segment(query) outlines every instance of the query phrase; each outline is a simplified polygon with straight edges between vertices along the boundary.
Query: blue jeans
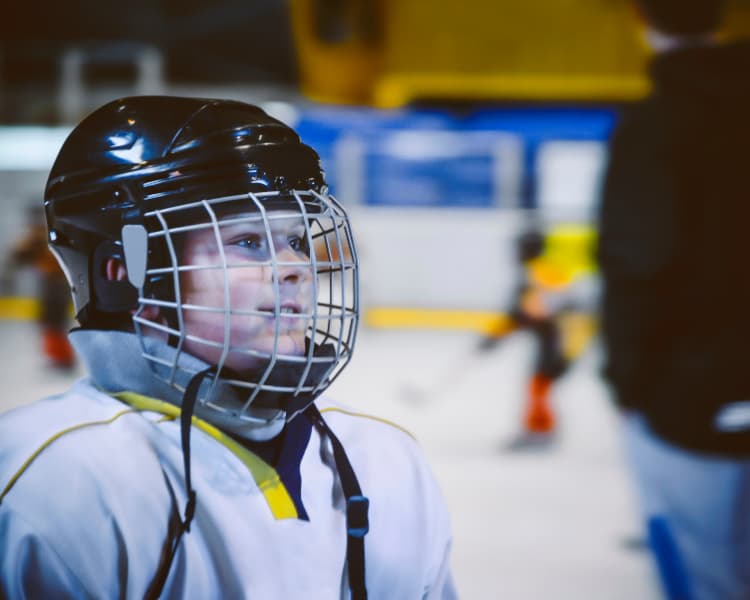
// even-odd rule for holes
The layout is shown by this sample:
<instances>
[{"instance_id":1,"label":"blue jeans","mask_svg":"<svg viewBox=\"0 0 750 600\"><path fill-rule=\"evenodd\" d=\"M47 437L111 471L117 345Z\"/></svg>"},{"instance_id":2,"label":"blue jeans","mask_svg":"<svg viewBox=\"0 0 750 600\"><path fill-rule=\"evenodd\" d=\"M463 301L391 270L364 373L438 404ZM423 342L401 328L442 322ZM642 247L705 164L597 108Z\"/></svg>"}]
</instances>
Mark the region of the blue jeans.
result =
<instances>
[{"instance_id":1,"label":"blue jeans","mask_svg":"<svg viewBox=\"0 0 750 600\"><path fill-rule=\"evenodd\" d=\"M666 597L672 600L750 600L750 459L731 459L689 451L670 444L653 434L642 417L633 413L624 415L623 428L626 451L639 493L641 508Z\"/></svg>"}]
</instances>

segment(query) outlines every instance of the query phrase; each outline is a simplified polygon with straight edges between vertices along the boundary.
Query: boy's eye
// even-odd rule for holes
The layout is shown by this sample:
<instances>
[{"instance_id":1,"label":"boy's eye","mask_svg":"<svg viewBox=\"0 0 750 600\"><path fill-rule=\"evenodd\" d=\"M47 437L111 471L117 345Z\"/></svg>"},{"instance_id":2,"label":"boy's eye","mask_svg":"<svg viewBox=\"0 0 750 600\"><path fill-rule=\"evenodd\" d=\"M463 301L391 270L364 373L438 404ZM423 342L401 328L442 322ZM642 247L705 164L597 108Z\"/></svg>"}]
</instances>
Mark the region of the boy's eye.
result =
<instances>
[{"instance_id":1,"label":"boy's eye","mask_svg":"<svg viewBox=\"0 0 750 600\"><path fill-rule=\"evenodd\" d=\"M266 242L264 237L253 235L249 235L251 236L246 236L234 242L232 244L249 250L256 251L264 250L266 246Z\"/></svg>"},{"instance_id":2,"label":"boy's eye","mask_svg":"<svg viewBox=\"0 0 750 600\"><path fill-rule=\"evenodd\" d=\"M296 236L291 236L288 241L289 245L294 251L303 253L308 254L308 247L306 239L304 237Z\"/></svg>"}]
</instances>

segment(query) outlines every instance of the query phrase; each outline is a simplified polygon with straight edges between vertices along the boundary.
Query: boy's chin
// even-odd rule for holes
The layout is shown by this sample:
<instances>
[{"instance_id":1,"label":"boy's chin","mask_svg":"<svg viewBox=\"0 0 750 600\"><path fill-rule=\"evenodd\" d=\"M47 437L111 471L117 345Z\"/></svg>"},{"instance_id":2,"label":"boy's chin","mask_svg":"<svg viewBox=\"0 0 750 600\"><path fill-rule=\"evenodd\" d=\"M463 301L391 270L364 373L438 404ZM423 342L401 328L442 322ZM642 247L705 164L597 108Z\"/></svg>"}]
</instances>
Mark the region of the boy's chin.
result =
<instances>
[{"instance_id":1,"label":"boy's chin","mask_svg":"<svg viewBox=\"0 0 750 600\"><path fill-rule=\"evenodd\" d=\"M242 371L249 369L253 369L267 365L273 351L274 347L273 339L253 345L252 350L262 353L266 356L254 356L246 354L236 353L231 353L227 358L226 366L235 370ZM290 356L303 356L305 352L305 335L297 336L280 336L276 350L277 357Z\"/></svg>"}]
</instances>

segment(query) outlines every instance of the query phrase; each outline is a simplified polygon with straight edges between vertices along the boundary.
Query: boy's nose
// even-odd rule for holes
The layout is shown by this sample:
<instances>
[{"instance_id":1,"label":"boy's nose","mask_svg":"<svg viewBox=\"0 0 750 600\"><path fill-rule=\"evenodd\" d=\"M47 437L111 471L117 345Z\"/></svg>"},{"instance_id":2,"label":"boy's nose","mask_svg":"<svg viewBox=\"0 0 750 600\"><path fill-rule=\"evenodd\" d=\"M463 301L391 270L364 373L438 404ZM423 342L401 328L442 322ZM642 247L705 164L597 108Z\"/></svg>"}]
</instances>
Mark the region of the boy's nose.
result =
<instances>
[{"instance_id":1,"label":"boy's nose","mask_svg":"<svg viewBox=\"0 0 750 600\"><path fill-rule=\"evenodd\" d=\"M293 268L289 270L282 270L280 273L280 281L286 283L295 284L302 280L302 275L297 268Z\"/></svg>"},{"instance_id":2,"label":"boy's nose","mask_svg":"<svg viewBox=\"0 0 750 600\"><path fill-rule=\"evenodd\" d=\"M280 283L295 284L301 283L309 279L311 272L311 267L308 261L304 260L296 253L289 250L284 250L276 255L277 261L283 264L278 267L278 275Z\"/></svg>"}]
</instances>

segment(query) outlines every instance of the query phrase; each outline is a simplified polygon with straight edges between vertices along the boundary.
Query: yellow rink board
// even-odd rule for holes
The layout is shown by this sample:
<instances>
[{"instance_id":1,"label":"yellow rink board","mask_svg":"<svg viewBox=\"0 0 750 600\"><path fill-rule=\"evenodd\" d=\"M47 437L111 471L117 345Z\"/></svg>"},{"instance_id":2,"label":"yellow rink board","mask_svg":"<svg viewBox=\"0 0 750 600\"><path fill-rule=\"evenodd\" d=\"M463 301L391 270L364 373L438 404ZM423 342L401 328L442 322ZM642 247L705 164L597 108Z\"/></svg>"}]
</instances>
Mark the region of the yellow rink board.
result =
<instances>
[{"instance_id":1,"label":"yellow rink board","mask_svg":"<svg viewBox=\"0 0 750 600\"><path fill-rule=\"evenodd\" d=\"M484 311L441 310L412 308L371 308L364 311L363 322L366 326L377 328L401 328L466 330L487 334L501 335L510 329L511 323L507 315L496 312ZM39 303L35 298L21 297L0 297L0 319L9 320L33 320L39 315L40 309Z\"/></svg>"},{"instance_id":2,"label":"yellow rink board","mask_svg":"<svg viewBox=\"0 0 750 600\"><path fill-rule=\"evenodd\" d=\"M377 329L408 329L468 331L487 336L501 337L513 331L513 323L508 315L500 312L388 307L367 308L363 313L362 321L365 326ZM559 322L565 342L565 352L569 357L578 355L588 343L595 331L595 319L592 315L577 313L561 316ZM17 297L0 297L0 320L35 320L41 311L39 303L35 298Z\"/></svg>"},{"instance_id":3,"label":"yellow rink board","mask_svg":"<svg viewBox=\"0 0 750 600\"><path fill-rule=\"evenodd\" d=\"M38 301L34 298L20 297L0 297L0 319L11 320L32 320L37 318L40 312L40 306Z\"/></svg>"},{"instance_id":4,"label":"yellow rink board","mask_svg":"<svg viewBox=\"0 0 750 600\"><path fill-rule=\"evenodd\" d=\"M496 312L486 311L471 311L453 310L383 307L367 309L364 313L363 321L366 326L377 328L434 329L444 329L473 331L488 335L501 335L510 331L512 324L507 315Z\"/></svg>"}]
</instances>

